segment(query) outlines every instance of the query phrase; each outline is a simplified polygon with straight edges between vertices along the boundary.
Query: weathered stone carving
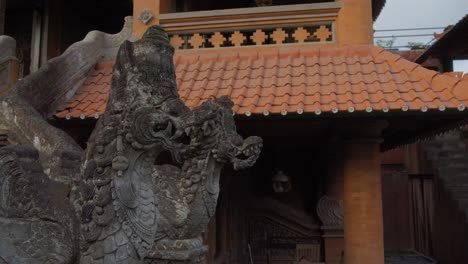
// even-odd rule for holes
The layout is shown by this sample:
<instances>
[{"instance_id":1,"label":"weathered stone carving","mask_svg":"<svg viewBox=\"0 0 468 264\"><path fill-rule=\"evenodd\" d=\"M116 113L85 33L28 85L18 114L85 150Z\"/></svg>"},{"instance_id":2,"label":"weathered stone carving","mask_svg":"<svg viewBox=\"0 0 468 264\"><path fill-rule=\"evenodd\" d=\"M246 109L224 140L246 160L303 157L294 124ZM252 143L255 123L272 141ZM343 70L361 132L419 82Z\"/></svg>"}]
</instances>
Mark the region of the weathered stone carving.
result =
<instances>
[{"instance_id":1,"label":"weathered stone carving","mask_svg":"<svg viewBox=\"0 0 468 264\"><path fill-rule=\"evenodd\" d=\"M18 245L26 243L25 227L14 227L17 234L10 244L4 245L0 243L0 263L2 259L9 263L21 263L21 258L39 256L34 263L154 263L202 263L206 248L200 240L210 218L215 212L219 190L219 177L224 164L231 163L236 170L247 168L254 164L260 153L262 141L259 137L250 137L244 140L236 132L231 108L233 103L227 98L213 99L190 111L179 98L176 87L172 48L164 31L158 27L151 27L140 41L123 43L119 50L113 74L112 86L107 112L98 122L85 150L81 172L74 180L69 199L37 190L38 196L18 191L13 201L26 199L40 216L23 213L26 220L32 218L28 231L39 235L33 242L51 238L57 252L32 244L25 251ZM11 177L22 177L24 185L35 184L38 179L43 179L43 186L57 184L44 174L36 179L38 172L18 169L7 164L16 164L24 155L10 153L21 148L14 146L2 148L0 152L0 169L7 168L0 173L0 186L11 186ZM4 230L9 225L22 225L22 220L12 218L9 207L1 207L0 230ZM56 198L66 202L57 210L40 206L54 203ZM5 187L1 190L0 202L4 203L3 197L8 196ZM37 155L30 159L41 172Z\"/></svg>"},{"instance_id":2,"label":"weathered stone carving","mask_svg":"<svg viewBox=\"0 0 468 264\"><path fill-rule=\"evenodd\" d=\"M342 203L328 196L323 196L319 201L317 207L317 214L323 224L322 229L327 230L343 230L343 223L344 215Z\"/></svg>"},{"instance_id":3,"label":"weathered stone carving","mask_svg":"<svg viewBox=\"0 0 468 264\"><path fill-rule=\"evenodd\" d=\"M63 184L49 180L38 160L38 152L31 147L18 145L19 146L8 146L0 148L0 259L7 263L71 263L77 252L75 240L77 223L68 202L68 188Z\"/></svg>"}]
</instances>

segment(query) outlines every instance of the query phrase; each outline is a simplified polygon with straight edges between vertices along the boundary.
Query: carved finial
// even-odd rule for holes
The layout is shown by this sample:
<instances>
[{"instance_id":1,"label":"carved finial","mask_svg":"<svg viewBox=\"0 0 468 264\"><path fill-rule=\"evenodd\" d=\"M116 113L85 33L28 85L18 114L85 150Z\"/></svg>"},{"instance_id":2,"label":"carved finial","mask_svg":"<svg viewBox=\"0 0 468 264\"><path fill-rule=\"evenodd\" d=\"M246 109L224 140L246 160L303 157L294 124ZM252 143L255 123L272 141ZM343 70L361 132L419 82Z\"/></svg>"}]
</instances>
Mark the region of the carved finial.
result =
<instances>
[{"instance_id":1,"label":"carved finial","mask_svg":"<svg viewBox=\"0 0 468 264\"><path fill-rule=\"evenodd\" d=\"M154 16L151 11L147 10L149 9L145 9L140 13L139 18L145 25L149 23L153 18Z\"/></svg>"},{"instance_id":2,"label":"carved finial","mask_svg":"<svg viewBox=\"0 0 468 264\"><path fill-rule=\"evenodd\" d=\"M323 225L323 229L343 229L343 220L344 216L342 204L338 201L332 198L327 196L323 196L319 201L317 207L317 213Z\"/></svg>"}]
</instances>

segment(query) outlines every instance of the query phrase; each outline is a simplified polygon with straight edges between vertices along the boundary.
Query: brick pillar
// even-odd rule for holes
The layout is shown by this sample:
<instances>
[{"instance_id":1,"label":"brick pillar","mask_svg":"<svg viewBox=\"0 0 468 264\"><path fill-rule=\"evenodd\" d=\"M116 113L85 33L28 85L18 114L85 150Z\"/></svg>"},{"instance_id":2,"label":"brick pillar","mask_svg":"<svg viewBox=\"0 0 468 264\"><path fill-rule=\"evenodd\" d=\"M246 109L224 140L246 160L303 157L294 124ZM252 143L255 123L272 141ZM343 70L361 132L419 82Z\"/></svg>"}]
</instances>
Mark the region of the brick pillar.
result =
<instances>
[{"instance_id":1,"label":"brick pillar","mask_svg":"<svg viewBox=\"0 0 468 264\"><path fill-rule=\"evenodd\" d=\"M386 126L386 122L375 122L363 124L357 122L350 125L346 132L347 141L345 148L344 166L343 170L344 178L344 254L345 264L384 264L383 214L382 209L381 181L380 162L380 136L382 131Z\"/></svg>"},{"instance_id":2,"label":"brick pillar","mask_svg":"<svg viewBox=\"0 0 468 264\"><path fill-rule=\"evenodd\" d=\"M134 35L141 38L146 31L150 26L159 24L160 8L160 0L133 0L133 31Z\"/></svg>"},{"instance_id":3,"label":"brick pillar","mask_svg":"<svg viewBox=\"0 0 468 264\"><path fill-rule=\"evenodd\" d=\"M343 5L338 15L336 26L337 38L338 45L370 44L373 44L373 29L372 6L372 0L336 0L336 2L341 2Z\"/></svg>"}]
</instances>

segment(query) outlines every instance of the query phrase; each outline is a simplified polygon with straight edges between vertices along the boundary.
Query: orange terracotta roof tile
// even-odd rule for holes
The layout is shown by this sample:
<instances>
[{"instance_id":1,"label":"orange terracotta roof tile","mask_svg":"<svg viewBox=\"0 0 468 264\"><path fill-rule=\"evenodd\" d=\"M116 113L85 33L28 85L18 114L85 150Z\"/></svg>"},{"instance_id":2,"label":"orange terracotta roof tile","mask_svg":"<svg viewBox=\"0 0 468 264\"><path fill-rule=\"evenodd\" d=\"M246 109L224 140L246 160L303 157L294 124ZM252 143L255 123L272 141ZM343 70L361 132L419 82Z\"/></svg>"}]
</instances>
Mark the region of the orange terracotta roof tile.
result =
<instances>
[{"instance_id":1,"label":"orange terracotta roof tile","mask_svg":"<svg viewBox=\"0 0 468 264\"><path fill-rule=\"evenodd\" d=\"M336 48L282 48L261 50L257 49L238 49L227 52L201 51L196 53L177 52L174 58L179 94L189 107L194 108L208 99L223 96L229 96L235 104L233 109L237 114L254 115L284 114L291 113L319 113L412 111L445 110L463 110L468 103L468 79L459 74L441 74L428 70L397 55L377 47L365 45ZM98 63L72 99L55 114L56 118L92 118L104 114L110 88L113 62Z\"/></svg>"}]
</instances>

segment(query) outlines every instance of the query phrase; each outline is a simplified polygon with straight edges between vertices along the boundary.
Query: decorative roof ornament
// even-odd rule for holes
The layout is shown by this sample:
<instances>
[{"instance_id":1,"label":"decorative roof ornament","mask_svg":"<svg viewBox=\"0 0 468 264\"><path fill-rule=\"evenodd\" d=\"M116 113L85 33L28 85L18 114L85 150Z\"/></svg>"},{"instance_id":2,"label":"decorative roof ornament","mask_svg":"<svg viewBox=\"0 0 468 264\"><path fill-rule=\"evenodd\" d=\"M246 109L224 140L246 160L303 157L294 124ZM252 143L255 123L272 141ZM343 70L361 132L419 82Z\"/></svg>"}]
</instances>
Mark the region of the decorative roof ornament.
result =
<instances>
[{"instance_id":1,"label":"decorative roof ornament","mask_svg":"<svg viewBox=\"0 0 468 264\"><path fill-rule=\"evenodd\" d=\"M317 205L317 214L319 218L323 225L322 229L326 230L335 229L339 230L343 229L343 223L344 215L342 203L328 196L323 196L319 201Z\"/></svg>"},{"instance_id":2,"label":"decorative roof ornament","mask_svg":"<svg viewBox=\"0 0 468 264\"><path fill-rule=\"evenodd\" d=\"M138 18L142 21L145 25L149 23L154 17L153 13L149 10L147 9L143 9Z\"/></svg>"}]
</instances>

